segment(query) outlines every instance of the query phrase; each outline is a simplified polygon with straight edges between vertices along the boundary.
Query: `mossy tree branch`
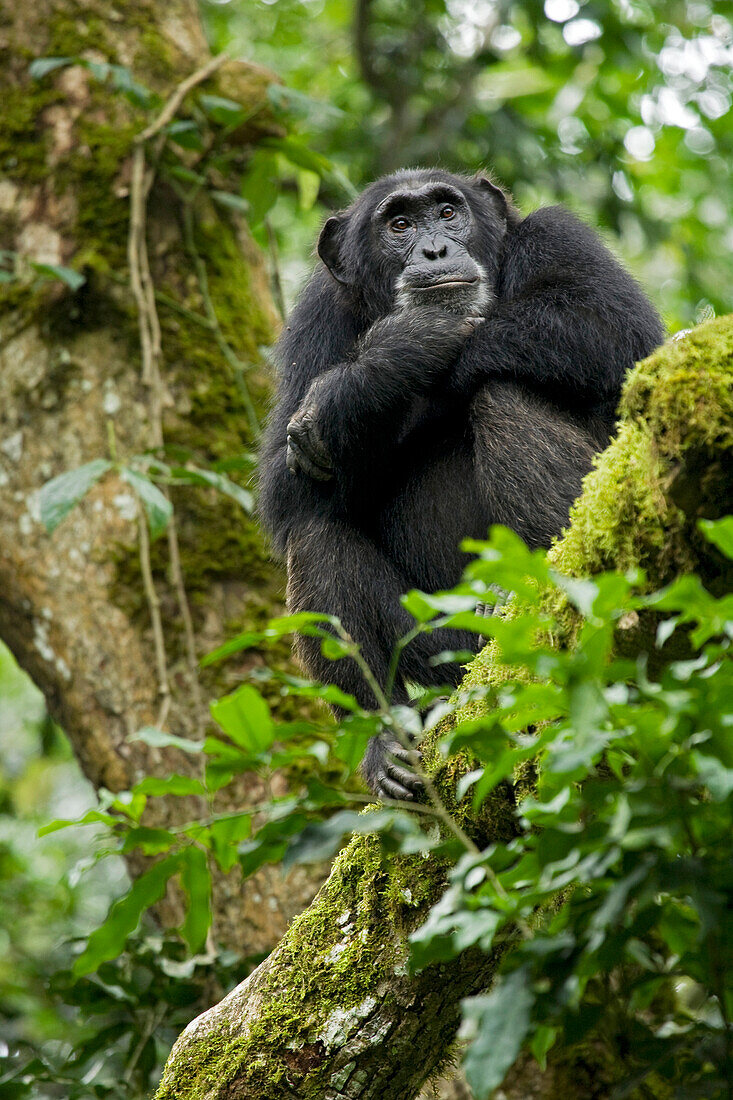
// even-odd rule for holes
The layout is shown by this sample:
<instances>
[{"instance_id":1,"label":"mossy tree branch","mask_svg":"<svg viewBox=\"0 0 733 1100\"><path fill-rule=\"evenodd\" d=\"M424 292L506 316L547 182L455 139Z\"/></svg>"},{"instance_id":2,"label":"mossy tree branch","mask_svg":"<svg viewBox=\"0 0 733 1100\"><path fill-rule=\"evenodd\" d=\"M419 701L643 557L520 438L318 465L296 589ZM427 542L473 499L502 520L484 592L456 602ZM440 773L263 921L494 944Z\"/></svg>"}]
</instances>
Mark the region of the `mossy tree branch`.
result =
<instances>
[{"instance_id":1,"label":"mossy tree branch","mask_svg":"<svg viewBox=\"0 0 733 1100\"><path fill-rule=\"evenodd\" d=\"M190 1024L173 1049L156 1100L287 1100L409 1100L440 1067L457 1027L460 998L489 984L495 959L478 954L407 976L407 937L442 891L444 869L437 861L403 857L385 865L376 837L358 837L342 852L315 903L295 921L271 956L225 1000ZM649 587L658 587L679 573L696 568L713 588L720 580L717 561L695 527L699 518L717 518L730 507L733 404L730 367L733 356L733 317L717 320L666 346L636 368L625 387L620 432L587 479L569 530L550 554L555 565L567 573L584 576L606 568L643 567ZM472 765L464 756L441 762L431 743L424 745L423 758L446 805L454 805L455 780ZM486 843L512 832L512 802L523 792L494 793L487 820L470 823ZM489 645L473 663L468 681L484 685L500 682L503 673ZM554 591L546 596L563 627L555 645L572 645L578 614ZM653 644L647 623L624 624L619 643L627 653L641 652ZM560 1095L585 1100L590 1094L571 1076L562 1076ZM608 1095L599 1076L592 1095Z\"/></svg>"}]
</instances>

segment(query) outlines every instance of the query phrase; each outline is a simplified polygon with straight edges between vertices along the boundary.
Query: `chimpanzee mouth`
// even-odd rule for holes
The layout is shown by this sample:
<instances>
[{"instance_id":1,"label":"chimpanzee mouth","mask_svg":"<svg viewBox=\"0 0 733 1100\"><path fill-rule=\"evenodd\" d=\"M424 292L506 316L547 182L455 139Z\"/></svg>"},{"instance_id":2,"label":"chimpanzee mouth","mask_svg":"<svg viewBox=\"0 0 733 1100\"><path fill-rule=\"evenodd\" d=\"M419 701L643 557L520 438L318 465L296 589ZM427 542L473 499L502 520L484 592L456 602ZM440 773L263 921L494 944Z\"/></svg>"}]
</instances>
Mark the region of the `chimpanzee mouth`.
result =
<instances>
[{"instance_id":1,"label":"chimpanzee mouth","mask_svg":"<svg viewBox=\"0 0 733 1100\"><path fill-rule=\"evenodd\" d=\"M435 289L443 289L462 286L468 286L476 284L479 280L478 276L468 278L460 278L450 277L424 284L413 284L409 286L409 291L429 291Z\"/></svg>"}]
</instances>

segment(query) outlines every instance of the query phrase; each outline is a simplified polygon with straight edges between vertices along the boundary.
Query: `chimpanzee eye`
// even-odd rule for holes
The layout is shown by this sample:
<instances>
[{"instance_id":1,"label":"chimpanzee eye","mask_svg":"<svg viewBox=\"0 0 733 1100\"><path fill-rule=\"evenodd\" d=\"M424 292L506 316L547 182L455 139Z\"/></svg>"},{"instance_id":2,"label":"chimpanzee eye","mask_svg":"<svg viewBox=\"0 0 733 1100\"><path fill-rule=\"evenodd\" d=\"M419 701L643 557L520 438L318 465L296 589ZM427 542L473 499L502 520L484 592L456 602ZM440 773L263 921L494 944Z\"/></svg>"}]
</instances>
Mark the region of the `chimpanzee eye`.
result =
<instances>
[{"instance_id":1,"label":"chimpanzee eye","mask_svg":"<svg viewBox=\"0 0 733 1100\"><path fill-rule=\"evenodd\" d=\"M440 213L440 217L443 219L448 220L452 219L455 215L455 209L450 205L446 205L441 208Z\"/></svg>"},{"instance_id":2,"label":"chimpanzee eye","mask_svg":"<svg viewBox=\"0 0 733 1100\"><path fill-rule=\"evenodd\" d=\"M410 223L406 217L395 217L390 223L391 230L397 233L402 233L410 228Z\"/></svg>"}]
</instances>

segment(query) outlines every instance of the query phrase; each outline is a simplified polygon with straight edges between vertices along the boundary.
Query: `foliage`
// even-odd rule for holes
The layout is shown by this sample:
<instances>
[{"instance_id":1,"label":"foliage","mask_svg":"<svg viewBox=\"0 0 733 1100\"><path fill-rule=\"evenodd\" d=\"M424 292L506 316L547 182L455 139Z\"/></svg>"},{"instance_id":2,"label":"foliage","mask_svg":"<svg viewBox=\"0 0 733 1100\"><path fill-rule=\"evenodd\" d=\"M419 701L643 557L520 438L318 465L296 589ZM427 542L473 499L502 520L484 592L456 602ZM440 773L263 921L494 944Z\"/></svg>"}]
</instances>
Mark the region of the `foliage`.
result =
<instances>
[{"instance_id":1,"label":"foliage","mask_svg":"<svg viewBox=\"0 0 733 1100\"><path fill-rule=\"evenodd\" d=\"M150 1095L172 1044L189 1019L246 976L254 962L226 951L192 954L176 934L161 935L149 920L130 938L124 951L89 975L76 976L70 968L83 949L90 929L102 924L106 909L130 887L121 857L98 858L108 847L103 843L91 849L84 829L68 829L39 840L38 830L55 812L82 816L97 800L91 786L81 777L66 740L46 715L41 695L15 665L8 651L0 647L0 1040L0 1096L87 1100L92 1096L128 1099ZM206 903L196 913L208 921Z\"/></svg>"},{"instance_id":2,"label":"foliage","mask_svg":"<svg viewBox=\"0 0 733 1100\"><path fill-rule=\"evenodd\" d=\"M253 963L232 953L188 955L179 940L147 929L137 934L119 957L100 966L93 975L78 976L70 969L57 969L52 976L49 993L69 1018L61 1036L57 1031L55 1041L40 1044L25 1040L13 1045L11 1057L0 1057L0 1094L5 1098L32 1097L36 1100L62 1095L69 1100L86 1100L90 1097L146 1097L153 1089L172 1044L191 1016L202 1009L212 995L222 996L227 989L245 978Z\"/></svg>"},{"instance_id":3,"label":"foliage","mask_svg":"<svg viewBox=\"0 0 733 1100\"><path fill-rule=\"evenodd\" d=\"M501 0L421 0L279 0L275 3L201 1L213 44L271 66L293 90L280 93L301 139L347 169L358 186L386 170L418 164L471 172L493 167L524 209L559 200L620 239L622 253L653 294L672 329L729 308L733 292L729 211L733 206L733 129L731 125L733 6L729 0L668 0L654 5L643 0L547 0L543 3ZM315 219L303 216L286 194L271 216L285 257L296 257L303 273L304 233L312 239ZM344 198L323 180L320 193L325 206L341 205Z\"/></svg>"},{"instance_id":4,"label":"foliage","mask_svg":"<svg viewBox=\"0 0 733 1100\"><path fill-rule=\"evenodd\" d=\"M156 480L165 486L182 485L194 485L214 488L233 499L248 513L253 509L252 494L220 471L228 462L211 469L203 469L189 462L184 466L172 466L157 459L150 454L133 456L129 464L117 464L107 459L95 459L73 470L67 471L53 478L41 488L39 496L40 517L47 530L52 532L105 474L114 471L133 489L145 512L152 537L156 538L164 532L172 515L172 504L155 484Z\"/></svg>"},{"instance_id":5,"label":"foliage","mask_svg":"<svg viewBox=\"0 0 733 1100\"><path fill-rule=\"evenodd\" d=\"M145 780L80 820L108 826L117 850L162 857L112 909L73 966L75 976L93 972L120 953L139 918L171 875L181 875L191 903L181 932L195 953L207 929L208 861L249 876L265 862L311 862L332 856L352 831L378 834L386 852L437 852L451 864L448 887L412 938L412 967L453 959L472 946L485 952L511 941L493 991L464 1003L467 1075L477 1098L487 1098L526 1043L541 1062L551 1047L605 1036L624 1046L629 1090L644 1081L665 1081L677 1096L724 1097L733 1082L730 1057L733 959L724 928L732 897L733 760L731 756L733 596L715 597L694 575L683 576L660 592L645 593L643 576L609 572L584 581L563 576L506 529L495 528L489 542L470 544L477 556L454 592L405 596L417 632L453 625L485 634L506 675L499 687L472 687L431 708L431 696L414 708L382 706L380 714L365 713L349 696L337 695L349 716L335 728L320 722L277 723L252 683L211 705L219 731L202 743L186 743L154 728L136 735L151 744L185 746L203 759L202 780L181 776ZM424 804L390 804L358 814L352 807L368 801L350 784L369 737L386 724L406 743L429 733L439 761L462 751L475 762L447 803L429 778ZM217 791L239 772L269 773L275 767L291 773L291 791L245 812L208 816L170 832L143 824L149 798ZM329 658L362 660L356 646L332 617L302 614L272 621L264 631L242 635L210 657L214 660L294 631L318 636ZM506 842L482 838L472 826L492 791L515 784L517 836ZM632 661L613 655L615 633L640 616L656 621L656 651ZM276 677L283 693L335 699L334 688L259 669L257 677ZM580 620L572 644L558 649L550 640L568 626L555 617L553 594L569 599ZM700 526L722 555L733 556L733 518ZM497 583L514 594L504 611L486 618L475 609ZM435 731L435 724L451 709L456 719ZM58 819L45 832L69 823Z\"/></svg>"}]
</instances>

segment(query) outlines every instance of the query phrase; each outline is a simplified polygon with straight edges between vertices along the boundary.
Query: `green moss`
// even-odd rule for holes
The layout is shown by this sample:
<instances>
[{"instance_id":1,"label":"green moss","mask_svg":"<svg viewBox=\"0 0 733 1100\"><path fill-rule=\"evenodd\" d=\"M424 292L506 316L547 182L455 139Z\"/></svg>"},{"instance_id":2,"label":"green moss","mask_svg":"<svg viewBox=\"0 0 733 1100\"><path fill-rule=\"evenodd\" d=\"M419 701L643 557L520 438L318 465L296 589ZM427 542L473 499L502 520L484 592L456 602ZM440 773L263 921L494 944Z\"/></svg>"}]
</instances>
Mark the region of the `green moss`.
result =
<instances>
[{"instance_id":1,"label":"green moss","mask_svg":"<svg viewBox=\"0 0 733 1100\"><path fill-rule=\"evenodd\" d=\"M286 1080L288 1048L301 1053L333 1012L361 1004L374 990L378 975L393 962L394 949L380 933L382 919L388 916L385 906L385 876L379 843L374 837L356 837L335 862L329 881L310 908L295 919L277 951L280 963L288 975L287 986L278 982L279 968L262 985L260 1008L246 1039L231 1038L225 1026L214 1042L196 1043L186 1050L186 1070L183 1079L165 1074L156 1097L160 1100L204 1097L211 1086L218 1090L246 1064L252 1096L259 1085L269 1100L293 1097ZM304 1100L324 1096L330 1072L325 1062L301 1094ZM346 924L353 924L356 934L349 932L350 946L339 955L333 951ZM308 1015L307 1028L301 1021Z\"/></svg>"},{"instance_id":2,"label":"green moss","mask_svg":"<svg viewBox=\"0 0 733 1100\"><path fill-rule=\"evenodd\" d=\"M47 25L48 39L44 48L44 55L51 57L75 57L91 49L100 52L111 61L116 59L110 40L110 27L114 28L115 24L109 24L89 9L89 5L78 0L72 4L67 1L62 7L53 11Z\"/></svg>"},{"instance_id":3,"label":"green moss","mask_svg":"<svg viewBox=\"0 0 733 1100\"><path fill-rule=\"evenodd\" d=\"M572 511L570 529L551 552L551 560L561 571L578 576L610 568L626 569L642 564L658 586L677 573L692 568L702 547L689 522L699 515L719 514L714 509L727 506L721 488L723 456L733 447L733 397L730 366L733 356L733 319L729 315L699 327L677 342L669 342L634 369L627 382L621 405L622 424L614 444L598 458L594 469L585 480L583 494ZM692 467L694 492L685 497L685 471Z\"/></svg>"},{"instance_id":4,"label":"green moss","mask_svg":"<svg viewBox=\"0 0 733 1100\"><path fill-rule=\"evenodd\" d=\"M179 60L172 45L151 27L149 19L144 17L141 22L140 45L140 50L136 58L135 70L141 69L148 74L152 82L159 85L168 86L179 82L181 77Z\"/></svg>"},{"instance_id":5,"label":"green moss","mask_svg":"<svg viewBox=\"0 0 733 1100\"><path fill-rule=\"evenodd\" d=\"M426 876L422 857L401 858L385 864L377 837L356 837L335 861L330 878L311 907L294 921L277 950L277 964L257 989L258 1007L256 1018L248 1022L247 1038L237 1038L226 1022L212 1040L187 1042L180 1076L169 1067L156 1094L157 1100L190 1100L222 1094L222 1089L246 1067L247 1096L263 1095L270 1100L292 1100L293 1093L287 1070L297 1068L298 1097L304 1100L323 1100L333 1071L322 1036L330 1018L358 1007L377 994L380 976L403 968L406 961L406 935L423 920L428 906L439 896L444 884ZM422 981L440 983L438 967L433 974L423 972ZM300 1075L308 1068L307 1082Z\"/></svg>"},{"instance_id":6,"label":"green moss","mask_svg":"<svg viewBox=\"0 0 733 1100\"><path fill-rule=\"evenodd\" d=\"M120 118L114 123L96 123L89 120L89 116L77 123L78 141L56 177L58 190L63 193L68 189L74 196L77 206L75 237L80 246L75 257L78 265L88 265L100 273L124 270L126 265L129 201L127 195L120 193L119 186L138 126Z\"/></svg>"},{"instance_id":7,"label":"green moss","mask_svg":"<svg viewBox=\"0 0 733 1100\"><path fill-rule=\"evenodd\" d=\"M642 418L663 457L674 459L691 448L705 446L718 453L730 450L733 445L733 390L731 386L731 364L733 360L733 315L727 315L697 327L678 341L670 341L637 367L629 376L621 404L621 415L632 422Z\"/></svg>"},{"instance_id":8,"label":"green moss","mask_svg":"<svg viewBox=\"0 0 733 1100\"><path fill-rule=\"evenodd\" d=\"M0 130L0 173L6 178L19 183L40 182L48 176L47 155L47 135L39 126L40 114L50 105L60 100L60 94L50 87L28 83L21 85L3 84L2 123ZM8 65L7 54L0 51L0 65Z\"/></svg>"}]
</instances>

